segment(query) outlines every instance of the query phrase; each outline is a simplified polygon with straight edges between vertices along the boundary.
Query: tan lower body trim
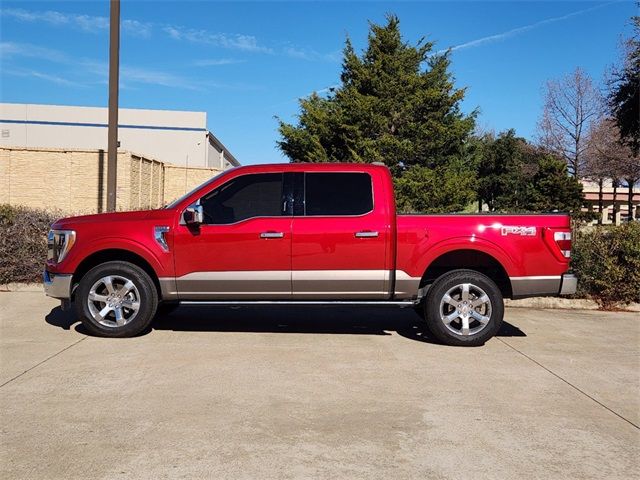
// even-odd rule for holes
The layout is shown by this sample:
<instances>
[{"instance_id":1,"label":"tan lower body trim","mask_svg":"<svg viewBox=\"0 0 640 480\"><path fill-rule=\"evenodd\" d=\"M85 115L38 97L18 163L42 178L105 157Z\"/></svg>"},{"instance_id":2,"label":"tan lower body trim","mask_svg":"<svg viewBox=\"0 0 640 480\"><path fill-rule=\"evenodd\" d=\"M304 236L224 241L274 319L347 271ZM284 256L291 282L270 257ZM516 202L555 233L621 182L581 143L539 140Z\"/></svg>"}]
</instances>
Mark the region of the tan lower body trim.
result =
<instances>
[{"instance_id":1,"label":"tan lower body trim","mask_svg":"<svg viewBox=\"0 0 640 480\"><path fill-rule=\"evenodd\" d=\"M417 298L421 277L412 277L402 270L396 270L395 291L394 299L395 298L399 300L410 299Z\"/></svg>"},{"instance_id":2,"label":"tan lower body trim","mask_svg":"<svg viewBox=\"0 0 640 480\"><path fill-rule=\"evenodd\" d=\"M556 276L534 276L510 277L512 289L512 295L514 298L521 297L555 295L559 294L562 276L558 275Z\"/></svg>"},{"instance_id":3,"label":"tan lower body trim","mask_svg":"<svg viewBox=\"0 0 640 480\"><path fill-rule=\"evenodd\" d=\"M291 271L233 271L231 272L195 272L176 278L176 284L180 299L253 299L257 298L272 299L286 299L291 297Z\"/></svg>"},{"instance_id":4,"label":"tan lower body trim","mask_svg":"<svg viewBox=\"0 0 640 480\"><path fill-rule=\"evenodd\" d=\"M389 271L385 270L313 270L311 271L292 271L293 297L301 299L384 299L389 298L388 289Z\"/></svg>"},{"instance_id":5,"label":"tan lower body trim","mask_svg":"<svg viewBox=\"0 0 640 480\"><path fill-rule=\"evenodd\" d=\"M316 300L331 299L335 300L362 299L380 300L389 299L390 272L386 270L298 270L294 271L243 271L221 272L195 272L176 278L165 277L159 279L163 300L196 300L289 299ZM403 271L398 270L396 274L396 285L395 298L402 300L416 298L420 281L420 277L411 277Z\"/></svg>"}]
</instances>

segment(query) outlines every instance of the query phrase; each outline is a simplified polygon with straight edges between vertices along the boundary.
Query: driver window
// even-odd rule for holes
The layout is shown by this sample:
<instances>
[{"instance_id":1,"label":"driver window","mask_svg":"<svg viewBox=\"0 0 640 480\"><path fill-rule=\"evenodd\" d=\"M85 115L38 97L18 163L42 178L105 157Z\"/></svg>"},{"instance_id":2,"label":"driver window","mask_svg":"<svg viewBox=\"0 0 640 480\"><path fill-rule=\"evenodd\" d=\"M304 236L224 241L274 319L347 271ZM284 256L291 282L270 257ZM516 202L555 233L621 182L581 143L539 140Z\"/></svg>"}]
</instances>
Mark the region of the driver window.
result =
<instances>
[{"instance_id":1,"label":"driver window","mask_svg":"<svg viewBox=\"0 0 640 480\"><path fill-rule=\"evenodd\" d=\"M200 200L204 211L204 224L230 224L254 217L282 216L282 196L283 174L279 173L268 174L250 174L238 177L233 179L214 190Z\"/></svg>"}]
</instances>

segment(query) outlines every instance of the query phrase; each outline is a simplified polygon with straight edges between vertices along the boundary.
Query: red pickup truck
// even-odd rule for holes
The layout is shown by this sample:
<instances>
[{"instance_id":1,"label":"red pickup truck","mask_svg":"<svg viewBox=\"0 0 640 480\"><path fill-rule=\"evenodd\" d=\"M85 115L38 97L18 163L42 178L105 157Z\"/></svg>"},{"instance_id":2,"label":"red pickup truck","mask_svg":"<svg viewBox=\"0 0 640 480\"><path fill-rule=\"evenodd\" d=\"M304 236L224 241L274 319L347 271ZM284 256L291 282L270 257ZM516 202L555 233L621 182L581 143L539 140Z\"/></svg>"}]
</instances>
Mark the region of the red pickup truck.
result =
<instances>
[{"instance_id":1,"label":"red pickup truck","mask_svg":"<svg viewBox=\"0 0 640 480\"><path fill-rule=\"evenodd\" d=\"M245 166L224 172L164 208L156 210L100 214L61 219L53 225L48 237L49 252L44 275L45 292L68 305L73 300L78 315L90 333L114 338L136 335L149 326L158 308L167 309L178 304L336 304L413 306L422 314L431 333L442 342L453 345L479 345L497 333L504 315L503 297L514 298L575 293L577 280L569 271L571 240L570 217L565 214L516 215L396 215L391 172L384 166L360 164L297 164Z\"/></svg>"}]
</instances>

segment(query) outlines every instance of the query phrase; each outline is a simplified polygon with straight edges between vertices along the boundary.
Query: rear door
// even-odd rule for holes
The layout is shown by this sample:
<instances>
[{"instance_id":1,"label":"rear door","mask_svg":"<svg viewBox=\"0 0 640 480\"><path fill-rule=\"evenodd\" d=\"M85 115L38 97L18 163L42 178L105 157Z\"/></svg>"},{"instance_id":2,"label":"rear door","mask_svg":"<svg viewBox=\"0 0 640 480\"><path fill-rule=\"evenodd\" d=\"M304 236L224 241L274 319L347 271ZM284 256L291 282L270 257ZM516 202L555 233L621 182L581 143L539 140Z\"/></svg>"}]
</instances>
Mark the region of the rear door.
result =
<instances>
[{"instance_id":1,"label":"rear door","mask_svg":"<svg viewBox=\"0 0 640 480\"><path fill-rule=\"evenodd\" d=\"M303 206L296 202L292 230L292 287L294 299L376 299L387 298L389 290L389 266L386 261L390 234L388 207L382 202L377 206L373 189L374 182L370 172L328 172L314 172L296 173L295 197L304 199Z\"/></svg>"}]
</instances>

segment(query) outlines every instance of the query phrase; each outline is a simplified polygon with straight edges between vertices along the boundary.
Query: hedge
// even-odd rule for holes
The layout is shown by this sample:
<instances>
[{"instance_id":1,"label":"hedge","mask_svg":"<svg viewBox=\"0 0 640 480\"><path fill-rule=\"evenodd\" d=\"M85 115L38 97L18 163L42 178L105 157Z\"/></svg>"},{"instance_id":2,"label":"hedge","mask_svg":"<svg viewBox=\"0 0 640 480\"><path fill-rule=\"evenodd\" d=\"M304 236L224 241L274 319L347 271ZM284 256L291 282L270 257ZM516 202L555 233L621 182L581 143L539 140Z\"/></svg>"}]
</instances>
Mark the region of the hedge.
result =
<instances>
[{"instance_id":1,"label":"hedge","mask_svg":"<svg viewBox=\"0 0 640 480\"><path fill-rule=\"evenodd\" d=\"M15 207L4 204L0 206L0 284L16 282L25 283L41 281L47 253L47 247L46 236L51 224L64 215L59 213L48 211L23 207Z\"/></svg>"},{"instance_id":2,"label":"hedge","mask_svg":"<svg viewBox=\"0 0 640 480\"><path fill-rule=\"evenodd\" d=\"M579 279L577 297L594 299L602 308L609 309L640 301L640 223L634 222L619 226L585 227L575 229L572 256L572 267ZM0 284L16 282L40 282L46 255L46 235L52 223L62 216L61 212L56 212L0 205Z\"/></svg>"},{"instance_id":3,"label":"hedge","mask_svg":"<svg viewBox=\"0 0 640 480\"><path fill-rule=\"evenodd\" d=\"M640 223L632 222L617 226L592 227L580 229L575 232L572 254L572 266L578 277L578 296L594 299L603 309L609 309L633 303L640 303Z\"/></svg>"}]
</instances>

